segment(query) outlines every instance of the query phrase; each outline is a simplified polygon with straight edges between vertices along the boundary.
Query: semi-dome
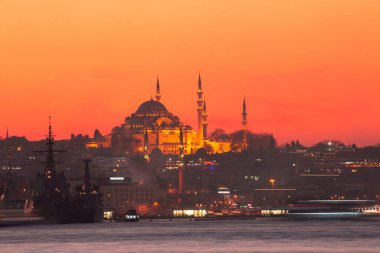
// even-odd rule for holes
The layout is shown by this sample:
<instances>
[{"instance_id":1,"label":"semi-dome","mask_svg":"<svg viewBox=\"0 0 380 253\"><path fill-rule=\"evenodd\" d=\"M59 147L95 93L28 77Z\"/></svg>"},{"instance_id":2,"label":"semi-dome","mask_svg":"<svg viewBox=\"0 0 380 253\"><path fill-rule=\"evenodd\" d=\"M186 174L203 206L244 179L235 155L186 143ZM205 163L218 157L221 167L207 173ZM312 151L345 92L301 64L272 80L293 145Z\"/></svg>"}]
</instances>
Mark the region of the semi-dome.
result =
<instances>
[{"instance_id":1,"label":"semi-dome","mask_svg":"<svg viewBox=\"0 0 380 253\"><path fill-rule=\"evenodd\" d=\"M144 114L148 113L159 112L168 112L165 106L161 103L152 99L150 100L145 102L140 105L137 110L136 113Z\"/></svg>"}]
</instances>

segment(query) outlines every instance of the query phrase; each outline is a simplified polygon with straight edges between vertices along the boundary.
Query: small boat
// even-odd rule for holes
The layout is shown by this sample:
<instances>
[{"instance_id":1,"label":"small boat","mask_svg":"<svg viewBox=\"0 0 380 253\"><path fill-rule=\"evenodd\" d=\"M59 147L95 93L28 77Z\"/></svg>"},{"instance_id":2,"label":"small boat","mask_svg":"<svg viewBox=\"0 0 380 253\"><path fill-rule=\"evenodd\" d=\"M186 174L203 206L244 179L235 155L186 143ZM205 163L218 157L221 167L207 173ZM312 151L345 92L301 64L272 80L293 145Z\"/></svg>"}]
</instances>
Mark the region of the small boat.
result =
<instances>
[{"instance_id":1,"label":"small boat","mask_svg":"<svg viewBox=\"0 0 380 253\"><path fill-rule=\"evenodd\" d=\"M124 221L129 222L138 222L140 218L140 216L138 215L136 210L134 209L129 209L126 214L125 217Z\"/></svg>"}]
</instances>

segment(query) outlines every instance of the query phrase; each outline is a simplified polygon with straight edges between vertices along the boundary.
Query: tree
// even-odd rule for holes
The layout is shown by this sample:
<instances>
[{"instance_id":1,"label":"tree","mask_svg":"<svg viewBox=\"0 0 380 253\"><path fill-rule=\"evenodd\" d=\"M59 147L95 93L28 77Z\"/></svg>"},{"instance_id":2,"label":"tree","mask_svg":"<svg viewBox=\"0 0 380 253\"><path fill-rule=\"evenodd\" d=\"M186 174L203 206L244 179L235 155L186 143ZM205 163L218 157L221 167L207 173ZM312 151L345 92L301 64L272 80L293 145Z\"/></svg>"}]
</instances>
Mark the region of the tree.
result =
<instances>
[{"instance_id":1,"label":"tree","mask_svg":"<svg viewBox=\"0 0 380 253\"><path fill-rule=\"evenodd\" d=\"M245 150L246 150L246 145L249 144L249 139L251 138L252 134L253 133L247 130L238 130L240 131L236 131L230 134L231 142L230 147L232 152L241 152Z\"/></svg>"},{"instance_id":2,"label":"tree","mask_svg":"<svg viewBox=\"0 0 380 253\"><path fill-rule=\"evenodd\" d=\"M97 128L94 132L94 137L93 138L94 140L101 139L103 137L99 130Z\"/></svg>"},{"instance_id":3,"label":"tree","mask_svg":"<svg viewBox=\"0 0 380 253\"><path fill-rule=\"evenodd\" d=\"M120 151L120 141L117 135L116 134L112 134L111 141L111 148L114 153L119 153Z\"/></svg>"},{"instance_id":4,"label":"tree","mask_svg":"<svg viewBox=\"0 0 380 253\"><path fill-rule=\"evenodd\" d=\"M196 154L196 157L206 157L207 155L207 154L206 150L202 147L202 148L197 149L195 156Z\"/></svg>"},{"instance_id":5,"label":"tree","mask_svg":"<svg viewBox=\"0 0 380 253\"><path fill-rule=\"evenodd\" d=\"M133 136L127 135L129 136L123 136L122 138L121 145L121 149L126 152L127 152L132 155L136 153L137 152L139 147L141 143L142 142L138 139L131 137Z\"/></svg>"},{"instance_id":6,"label":"tree","mask_svg":"<svg viewBox=\"0 0 380 253\"><path fill-rule=\"evenodd\" d=\"M87 135L78 134L78 135L71 134L70 145L71 148L74 149L80 150L84 149L86 144L89 140L89 136Z\"/></svg>"},{"instance_id":7,"label":"tree","mask_svg":"<svg viewBox=\"0 0 380 253\"><path fill-rule=\"evenodd\" d=\"M210 139L216 141L228 141L230 138L229 134L227 134L225 130L218 128L216 128L210 135Z\"/></svg>"},{"instance_id":8,"label":"tree","mask_svg":"<svg viewBox=\"0 0 380 253\"><path fill-rule=\"evenodd\" d=\"M214 150L212 146L208 143L204 142L204 143L203 147L207 154L209 154L209 155L214 153Z\"/></svg>"},{"instance_id":9,"label":"tree","mask_svg":"<svg viewBox=\"0 0 380 253\"><path fill-rule=\"evenodd\" d=\"M253 134L249 136L248 141L248 148L249 152L258 152L271 151L275 149L276 145L276 141L273 136L272 134Z\"/></svg>"},{"instance_id":10,"label":"tree","mask_svg":"<svg viewBox=\"0 0 380 253\"><path fill-rule=\"evenodd\" d=\"M294 141L293 139L291 142L291 144L289 144L287 143L285 147L286 149L291 150L304 149L305 147L301 144L300 144L299 140Z\"/></svg>"},{"instance_id":11,"label":"tree","mask_svg":"<svg viewBox=\"0 0 380 253\"><path fill-rule=\"evenodd\" d=\"M276 141L272 134L253 134L252 132L245 130L242 130L234 132L230 135L231 137L231 152L241 152L246 151L250 153L266 151L274 150L276 146ZM293 146L295 143L293 140Z\"/></svg>"}]
</instances>

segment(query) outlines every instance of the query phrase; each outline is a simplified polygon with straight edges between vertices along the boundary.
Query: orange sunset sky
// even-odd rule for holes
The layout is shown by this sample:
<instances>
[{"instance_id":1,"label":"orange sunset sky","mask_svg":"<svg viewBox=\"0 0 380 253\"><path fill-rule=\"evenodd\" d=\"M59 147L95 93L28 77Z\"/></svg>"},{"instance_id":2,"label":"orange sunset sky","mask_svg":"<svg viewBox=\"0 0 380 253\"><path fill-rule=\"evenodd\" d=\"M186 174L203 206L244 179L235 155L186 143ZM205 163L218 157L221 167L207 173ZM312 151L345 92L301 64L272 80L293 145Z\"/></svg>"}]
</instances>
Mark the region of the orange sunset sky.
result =
<instances>
[{"instance_id":1,"label":"orange sunset sky","mask_svg":"<svg viewBox=\"0 0 380 253\"><path fill-rule=\"evenodd\" d=\"M337 139L347 143L366 145L380 143L380 0L232 0L198 1L162 0L120 1L70 0L60 1L0 0L0 136L4 137L8 126L11 135L25 136L31 140L42 139L47 131L48 116L52 114L55 133L58 139L69 138L70 133L86 133L91 135L97 127L103 135L119 124L144 101L154 95L155 81L158 74L161 84L162 102L185 123L196 127L196 99L197 75L201 72L209 117L209 133L216 127L231 131L240 129L242 100L246 96L249 127L253 132L271 132L281 145L295 138L309 145L325 139Z\"/></svg>"}]
</instances>

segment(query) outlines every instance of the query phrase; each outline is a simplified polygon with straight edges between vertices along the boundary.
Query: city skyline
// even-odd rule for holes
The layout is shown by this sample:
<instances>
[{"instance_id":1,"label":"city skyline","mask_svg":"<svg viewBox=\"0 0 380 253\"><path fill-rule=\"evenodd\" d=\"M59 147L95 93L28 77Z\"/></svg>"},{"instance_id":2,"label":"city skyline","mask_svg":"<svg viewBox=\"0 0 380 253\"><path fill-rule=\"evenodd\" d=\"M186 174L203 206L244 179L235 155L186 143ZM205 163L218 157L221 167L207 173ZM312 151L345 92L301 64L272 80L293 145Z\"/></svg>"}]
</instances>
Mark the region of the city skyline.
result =
<instances>
[{"instance_id":1,"label":"city skyline","mask_svg":"<svg viewBox=\"0 0 380 253\"><path fill-rule=\"evenodd\" d=\"M116 125L137 109L138 105L154 96L156 77L160 77L162 101L169 110L195 129L197 125L196 94L198 72L202 75L204 93L207 101L209 132L219 127L229 132L241 129L242 100L246 97L248 129L256 133L267 132L272 133L280 145L295 139L309 146L325 139L336 139L348 144L374 145L380 142L380 121L376 116L380 113L379 88L380 51L377 46L380 36L377 28L380 20L376 13L380 3L373 1L336 1L332 3L320 1L302 1L262 3L258 1L240 1L232 6L221 0L217 6L207 2L178 3L174 1L142 3L118 2L112 5L86 1L79 3L52 3L19 1L0 4L1 24L0 59L1 108L0 136L4 137L8 126L11 135L24 136L32 140L44 139L48 115L52 116L57 139L68 139L71 133L93 134L95 128L106 134Z\"/></svg>"},{"instance_id":2,"label":"city skyline","mask_svg":"<svg viewBox=\"0 0 380 253\"><path fill-rule=\"evenodd\" d=\"M380 0L193 0L189 1L167 0L80 0L51 1L41 0L0 1L0 209L1 248L5 252L114 252L282 252L379 252L380 222Z\"/></svg>"}]
</instances>

